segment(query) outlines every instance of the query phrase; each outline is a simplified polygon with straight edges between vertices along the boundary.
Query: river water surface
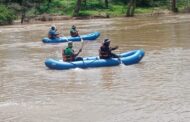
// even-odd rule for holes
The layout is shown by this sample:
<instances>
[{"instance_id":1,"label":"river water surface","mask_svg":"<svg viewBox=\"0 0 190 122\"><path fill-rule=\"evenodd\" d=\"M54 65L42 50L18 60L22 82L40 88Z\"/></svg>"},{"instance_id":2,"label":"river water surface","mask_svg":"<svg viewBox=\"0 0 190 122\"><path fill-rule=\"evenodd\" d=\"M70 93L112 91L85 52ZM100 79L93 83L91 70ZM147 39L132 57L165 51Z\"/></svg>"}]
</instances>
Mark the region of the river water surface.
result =
<instances>
[{"instance_id":1,"label":"river water surface","mask_svg":"<svg viewBox=\"0 0 190 122\"><path fill-rule=\"evenodd\" d=\"M190 15L175 15L163 17L146 17L124 18L84 20L69 20L39 24L3 26L0 27L0 118L1 122L189 122L190 120L190 24ZM56 58L61 58L61 49L65 47L66 43L60 44L44 44L40 41L43 37L47 36L47 32L51 24L55 24L60 32L67 36L69 29L74 23L82 34L95 31L101 32L101 36L96 41L90 42L85 42L81 56L93 56L98 55L98 49L103 39L107 38L111 39L111 45L119 45L119 49L114 52L119 53L135 49L144 49L146 54L139 64L127 66L122 65L114 67L64 70L63 71L49 70L44 64L44 60L49 57ZM81 46L81 42L73 44L77 51Z\"/></svg>"}]
</instances>

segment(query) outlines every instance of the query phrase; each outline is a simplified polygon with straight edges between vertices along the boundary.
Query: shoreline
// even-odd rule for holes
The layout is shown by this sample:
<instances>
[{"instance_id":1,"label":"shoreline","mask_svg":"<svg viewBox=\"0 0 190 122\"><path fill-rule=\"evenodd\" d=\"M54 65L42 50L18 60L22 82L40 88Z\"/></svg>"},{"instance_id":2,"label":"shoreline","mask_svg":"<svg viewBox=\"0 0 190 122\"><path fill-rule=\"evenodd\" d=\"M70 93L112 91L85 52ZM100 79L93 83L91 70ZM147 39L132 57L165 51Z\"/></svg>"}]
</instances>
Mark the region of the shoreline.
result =
<instances>
[{"instance_id":1,"label":"shoreline","mask_svg":"<svg viewBox=\"0 0 190 122\"><path fill-rule=\"evenodd\" d=\"M35 17L30 18L26 18L22 24L19 22L22 20L16 20L12 23L14 24L8 24L11 25L25 25L36 24L40 24L48 22L53 22L57 21L57 22L65 20L81 20L98 19L106 19L119 18L123 17L121 18L125 18L128 19L126 18L142 17L159 17L166 16L179 15L188 14L188 12L184 12L174 13L168 10L164 10L160 11L152 11L151 13L135 14L135 16L133 17L127 17L123 15L124 16L117 16L101 15L84 16L71 17L71 16L52 15L48 14L39 15ZM7 25L0 25L3 26L9 26Z\"/></svg>"},{"instance_id":2,"label":"shoreline","mask_svg":"<svg viewBox=\"0 0 190 122\"><path fill-rule=\"evenodd\" d=\"M82 20L97 19L103 19L116 18L114 17L104 16L100 15L90 16L80 16L74 17L66 16L62 15L64 16L58 15L42 15L32 18L30 18L23 21L25 22L21 24L21 22L20 22L21 20L15 20L12 25L16 25L22 24L21 25L24 24L34 24L48 22L67 20ZM123 16L119 16L117 17L121 17Z\"/></svg>"},{"instance_id":3,"label":"shoreline","mask_svg":"<svg viewBox=\"0 0 190 122\"><path fill-rule=\"evenodd\" d=\"M118 18L122 17L129 18L134 18L132 17L127 17L123 15L124 16L114 16L104 15L100 15L84 16L76 16L76 17L56 15L44 14L43 15L39 15L35 17L31 18L26 18L22 24L19 22L22 20L15 20L12 25L27 24L36 24L41 23L54 21L71 20L81 20L98 19L105 19ZM146 16L144 17L148 16L147 17L153 16L151 17L158 16L166 16L175 15L175 13L174 13L167 11L163 11L161 12L156 12L140 14L137 14L133 17ZM176 14L181 14L182 13L178 13Z\"/></svg>"}]
</instances>

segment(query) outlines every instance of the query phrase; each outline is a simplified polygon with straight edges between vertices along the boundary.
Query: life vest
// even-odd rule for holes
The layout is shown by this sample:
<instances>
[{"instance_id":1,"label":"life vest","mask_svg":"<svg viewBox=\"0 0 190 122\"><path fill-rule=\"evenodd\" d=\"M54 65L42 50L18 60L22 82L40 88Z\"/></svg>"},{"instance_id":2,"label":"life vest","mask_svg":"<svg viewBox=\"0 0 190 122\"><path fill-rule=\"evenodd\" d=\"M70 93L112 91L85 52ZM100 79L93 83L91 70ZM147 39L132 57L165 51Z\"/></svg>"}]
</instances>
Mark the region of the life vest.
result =
<instances>
[{"instance_id":1,"label":"life vest","mask_svg":"<svg viewBox=\"0 0 190 122\"><path fill-rule=\"evenodd\" d=\"M109 47L106 48L105 46L101 46L99 52L99 57L104 59L109 58L110 58L110 52Z\"/></svg>"},{"instance_id":2,"label":"life vest","mask_svg":"<svg viewBox=\"0 0 190 122\"><path fill-rule=\"evenodd\" d=\"M73 49L66 47L68 48L64 49L62 54L63 56L63 61L74 61L75 57L74 54L74 50L71 50Z\"/></svg>"},{"instance_id":3,"label":"life vest","mask_svg":"<svg viewBox=\"0 0 190 122\"><path fill-rule=\"evenodd\" d=\"M70 35L73 37L79 36L78 33L78 31L74 29L71 29L70 31Z\"/></svg>"}]
</instances>

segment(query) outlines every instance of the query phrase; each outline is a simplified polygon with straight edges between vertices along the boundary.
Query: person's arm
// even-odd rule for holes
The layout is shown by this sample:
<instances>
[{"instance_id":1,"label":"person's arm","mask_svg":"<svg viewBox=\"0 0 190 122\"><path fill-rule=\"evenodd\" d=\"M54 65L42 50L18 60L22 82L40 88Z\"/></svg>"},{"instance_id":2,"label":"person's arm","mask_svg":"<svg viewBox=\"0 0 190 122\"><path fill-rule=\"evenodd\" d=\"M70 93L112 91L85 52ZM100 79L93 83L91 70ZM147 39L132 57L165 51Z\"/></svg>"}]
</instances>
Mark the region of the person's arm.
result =
<instances>
[{"instance_id":1,"label":"person's arm","mask_svg":"<svg viewBox=\"0 0 190 122\"><path fill-rule=\"evenodd\" d=\"M64 59L65 57L65 49L62 49L62 58L64 62L66 60Z\"/></svg>"},{"instance_id":2,"label":"person's arm","mask_svg":"<svg viewBox=\"0 0 190 122\"><path fill-rule=\"evenodd\" d=\"M79 49L78 53L74 54L75 57L79 55L80 53L81 51L82 53L82 49Z\"/></svg>"},{"instance_id":3,"label":"person's arm","mask_svg":"<svg viewBox=\"0 0 190 122\"><path fill-rule=\"evenodd\" d=\"M60 33L56 32L55 36L56 34L56 37L59 37Z\"/></svg>"},{"instance_id":4,"label":"person's arm","mask_svg":"<svg viewBox=\"0 0 190 122\"><path fill-rule=\"evenodd\" d=\"M76 35L79 35L79 31L77 29L76 31Z\"/></svg>"},{"instance_id":5,"label":"person's arm","mask_svg":"<svg viewBox=\"0 0 190 122\"><path fill-rule=\"evenodd\" d=\"M112 48L111 46L110 50L114 50L118 49L118 46L116 46Z\"/></svg>"}]
</instances>

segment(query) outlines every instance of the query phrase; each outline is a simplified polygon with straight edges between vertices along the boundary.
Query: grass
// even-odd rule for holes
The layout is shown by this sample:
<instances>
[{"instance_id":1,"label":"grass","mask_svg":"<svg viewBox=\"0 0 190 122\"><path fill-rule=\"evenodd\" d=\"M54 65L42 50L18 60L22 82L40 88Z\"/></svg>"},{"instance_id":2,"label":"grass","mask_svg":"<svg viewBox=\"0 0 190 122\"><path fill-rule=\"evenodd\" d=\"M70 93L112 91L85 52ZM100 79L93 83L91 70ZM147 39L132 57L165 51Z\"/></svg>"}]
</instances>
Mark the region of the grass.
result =
<instances>
[{"instance_id":1,"label":"grass","mask_svg":"<svg viewBox=\"0 0 190 122\"><path fill-rule=\"evenodd\" d=\"M119 16L125 16L125 15L127 11L127 5L124 4L120 2L109 2L109 8L105 8L104 1L96 0L89 0L91 1L87 1L86 4L86 6L84 2L83 1L82 6L79 15L80 16L104 16L108 15L112 17ZM39 8L37 13L40 14L47 13L47 14L72 16L75 5L76 4L76 0L52 0L52 2L49 7L49 9L47 3L41 5ZM137 7L135 10L135 14L143 14L150 13L153 11L153 7ZM166 6L166 4L163 5L162 6L160 2L159 5L159 9L165 9L167 8L163 8L164 5ZM180 6L184 6L184 4L179 2ZM30 12L31 14L33 13L31 12ZM162 7L160 7L161 5Z\"/></svg>"},{"instance_id":2,"label":"grass","mask_svg":"<svg viewBox=\"0 0 190 122\"><path fill-rule=\"evenodd\" d=\"M104 16L108 15L113 16L123 16L125 14L125 10L123 6L114 5L110 5L109 8L110 9L104 9L106 8L102 9L91 10L93 9L85 10L81 10L79 16Z\"/></svg>"},{"instance_id":3,"label":"grass","mask_svg":"<svg viewBox=\"0 0 190 122\"><path fill-rule=\"evenodd\" d=\"M137 8L135 9L135 13L140 14L151 13L153 10L153 8L149 8L151 7L147 8Z\"/></svg>"}]
</instances>

